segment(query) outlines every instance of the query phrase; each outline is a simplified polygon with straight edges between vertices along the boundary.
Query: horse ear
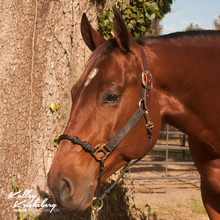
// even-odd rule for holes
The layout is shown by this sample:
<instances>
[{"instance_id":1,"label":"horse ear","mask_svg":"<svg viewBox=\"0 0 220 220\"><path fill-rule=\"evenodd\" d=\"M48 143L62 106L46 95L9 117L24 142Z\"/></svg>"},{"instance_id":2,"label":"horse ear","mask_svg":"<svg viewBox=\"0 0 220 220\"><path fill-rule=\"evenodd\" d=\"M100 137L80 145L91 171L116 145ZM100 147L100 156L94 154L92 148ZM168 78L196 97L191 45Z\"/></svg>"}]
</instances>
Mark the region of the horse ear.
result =
<instances>
[{"instance_id":1,"label":"horse ear","mask_svg":"<svg viewBox=\"0 0 220 220\"><path fill-rule=\"evenodd\" d=\"M95 30L92 27L85 13L84 12L82 17L81 24L81 30L82 36L84 40L84 41L91 51L93 51L100 45L105 42L104 38Z\"/></svg>"},{"instance_id":2,"label":"horse ear","mask_svg":"<svg viewBox=\"0 0 220 220\"><path fill-rule=\"evenodd\" d=\"M114 31L114 35L116 39L116 40L119 45L121 49L127 52L131 51L135 53L138 47L138 45L134 38L127 28L124 22L120 12L118 10L114 5L113 9L114 13L114 25L113 23Z\"/></svg>"}]
</instances>

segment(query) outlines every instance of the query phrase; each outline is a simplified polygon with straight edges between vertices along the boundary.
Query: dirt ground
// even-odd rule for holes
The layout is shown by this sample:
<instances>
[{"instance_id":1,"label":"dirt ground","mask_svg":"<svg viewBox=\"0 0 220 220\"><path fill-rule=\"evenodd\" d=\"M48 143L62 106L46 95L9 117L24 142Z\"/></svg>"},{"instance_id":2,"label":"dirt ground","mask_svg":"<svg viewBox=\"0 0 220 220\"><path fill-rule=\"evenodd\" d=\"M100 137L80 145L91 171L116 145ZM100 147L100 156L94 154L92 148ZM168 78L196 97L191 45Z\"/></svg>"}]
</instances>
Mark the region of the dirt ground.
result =
<instances>
[{"instance_id":1,"label":"dirt ground","mask_svg":"<svg viewBox=\"0 0 220 220\"><path fill-rule=\"evenodd\" d=\"M209 219L205 210L202 203L200 189L200 179L149 179L147 180L131 180L131 183L128 185L130 196L133 200L134 204L147 216L149 216L149 219L166 220L187 220L191 219L196 220L207 220ZM131 174L132 179L136 177L160 177L165 176L165 165L138 165L131 169ZM189 176L200 177L196 170L195 166L187 165L168 165L168 169L167 176ZM148 156L145 160L152 160L152 156ZM174 161L173 159L169 159L169 161Z\"/></svg>"}]
</instances>

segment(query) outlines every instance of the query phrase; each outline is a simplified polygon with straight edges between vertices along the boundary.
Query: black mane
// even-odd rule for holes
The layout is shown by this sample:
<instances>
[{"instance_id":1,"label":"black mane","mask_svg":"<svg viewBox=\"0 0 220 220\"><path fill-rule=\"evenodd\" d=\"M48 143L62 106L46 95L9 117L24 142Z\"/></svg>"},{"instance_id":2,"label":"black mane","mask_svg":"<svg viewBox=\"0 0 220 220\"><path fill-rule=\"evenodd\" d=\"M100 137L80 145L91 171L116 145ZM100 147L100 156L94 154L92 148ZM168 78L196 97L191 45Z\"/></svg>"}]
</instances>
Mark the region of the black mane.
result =
<instances>
[{"instance_id":1,"label":"black mane","mask_svg":"<svg viewBox=\"0 0 220 220\"><path fill-rule=\"evenodd\" d=\"M207 37L216 36L220 36L220 31L214 30L203 30L199 31L193 31L177 32L165 35L142 38L138 38L135 40L139 43L137 44L143 45L143 46L151 43L154 42L161 40L170 40L177 39L188 38Z\"/></svg>"}]
</instances>

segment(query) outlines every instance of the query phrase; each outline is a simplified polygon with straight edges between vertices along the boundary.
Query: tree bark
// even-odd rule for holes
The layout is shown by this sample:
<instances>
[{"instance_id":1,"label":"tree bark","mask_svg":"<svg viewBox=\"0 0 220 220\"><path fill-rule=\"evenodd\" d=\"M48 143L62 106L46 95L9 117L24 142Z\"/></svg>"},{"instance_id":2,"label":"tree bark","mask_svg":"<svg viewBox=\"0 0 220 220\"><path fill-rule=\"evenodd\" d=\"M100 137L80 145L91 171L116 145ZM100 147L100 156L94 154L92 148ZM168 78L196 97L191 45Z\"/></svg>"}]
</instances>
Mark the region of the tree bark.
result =
<instances>
[{"instance_id":1,"label":"tree bark","mask_svg":"<svg viewBox=\"0 0 220 220\"><path fill-rule=\"evenodd\" d=\"M53 0L49 1L41 0L20 0L18 1L9 0L0 2L0 80L1 84L0 91L0 158L0 200L1 219L17 219L18 213L14 212L13 206L16 200L8 198L10 192L15 191L16 181L19 186L21 191L28 189L34 189L35 193L47 191L46 176L56 150L53 146L53 141L55 136L61 134L68 118L71 104L70 92L71 88L81 73L90 53L83 42L80 32L80 21L83 12L87 12L87 14L94 25L96 22L97 10L95 4L85 0L78 1L68 0ZM62 109L57 109L52 113L49 107L51 103L57 104L60 103Z\"/></svg>"}]
</instances>

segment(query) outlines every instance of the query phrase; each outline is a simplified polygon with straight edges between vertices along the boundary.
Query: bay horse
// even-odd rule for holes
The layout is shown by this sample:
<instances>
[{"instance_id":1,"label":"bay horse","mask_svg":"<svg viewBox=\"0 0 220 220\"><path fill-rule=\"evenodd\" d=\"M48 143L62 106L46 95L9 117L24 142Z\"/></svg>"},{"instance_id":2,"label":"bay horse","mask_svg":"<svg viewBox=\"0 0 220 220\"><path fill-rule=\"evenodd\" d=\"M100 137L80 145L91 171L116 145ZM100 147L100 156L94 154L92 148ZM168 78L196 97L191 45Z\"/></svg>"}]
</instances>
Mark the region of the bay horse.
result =
<instances>
[{"instance_id":1,"label":"bay horse","mask_svg":"<svg viewBox=\"0 0 220 220\"><path fill-rule=\"evenodd\" d=\"M104 147L97 151L96 158L84 149L85 145L90 148L94 146L106 145L126 123L136 110L142 93L142 82L143 62L148 68L146 72L152 74L153 87L150 91L150 108L148 117L155 124L152 129L153 139L152 147L155 143L161 127L161 121L169 123L188 135L191 153L196 166L201 176L201 190L203 202L210 219L220 219L220 31L204 31L177 33L156 37L148 37L144 39L135 39L127 29L119 12L114 8L114 38L106 41L90 24L85 14L83 14L81 25L82 36L89 49L93 52L81 77L71 90L72 100L72 107L69 120L64 133L66 138L61 138L59 146L48 174L48 186L58 204L63 207L72 210L83 210L92 204L93 199L98 182L100 166L99 159L107 156ZM145 153L149 144L149 140L146 129L146 120L142 116L109 156L104 160L103 181L113 173L133 159L142 157ZM67 137L75 137L75 142Z\"/></svg>"}]
</instances>

